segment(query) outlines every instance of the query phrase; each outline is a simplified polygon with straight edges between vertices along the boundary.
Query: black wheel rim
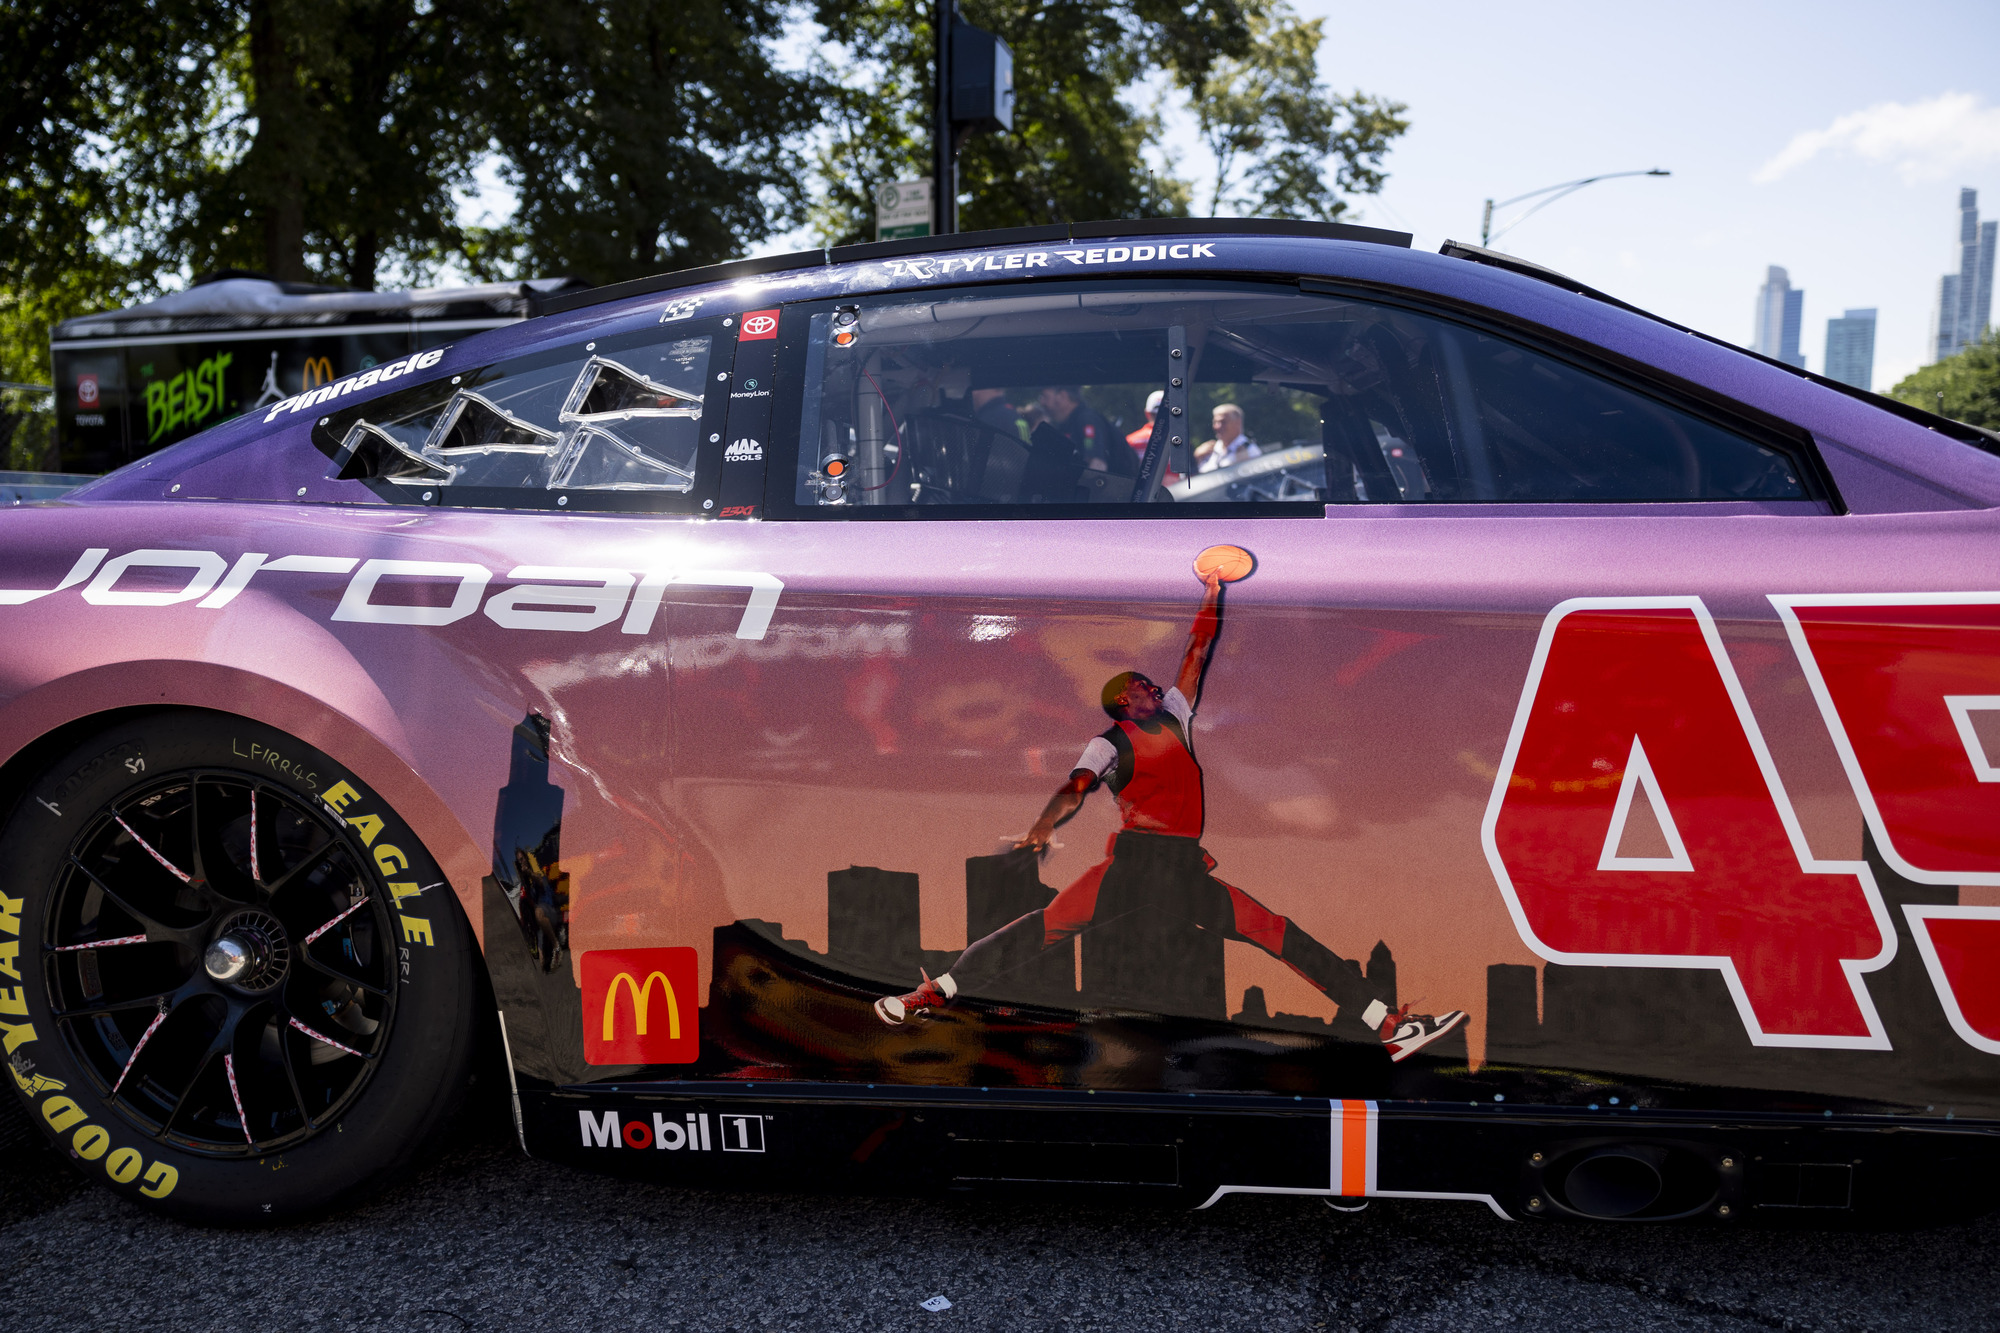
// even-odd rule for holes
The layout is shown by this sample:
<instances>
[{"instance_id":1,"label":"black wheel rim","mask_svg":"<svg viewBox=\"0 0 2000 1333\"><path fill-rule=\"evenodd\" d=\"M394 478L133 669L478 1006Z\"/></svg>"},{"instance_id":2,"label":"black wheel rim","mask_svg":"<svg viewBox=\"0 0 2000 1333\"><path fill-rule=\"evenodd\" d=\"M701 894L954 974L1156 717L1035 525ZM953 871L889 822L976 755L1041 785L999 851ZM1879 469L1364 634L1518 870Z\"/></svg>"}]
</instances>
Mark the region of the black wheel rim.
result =
<instances>
[{"instance_id":1,"label":"black wheel rim","mask_svg":"<svg viewBox=\"0 0 2000 1333\"><path fill-rule=\"evenodd\" d=\"M61 866L43 929L43 968L56 1028L110 1105L153 1140L217 1156L261 1155L295 1146L332 1125L365 1086L389 1040L397 995L397 956L387 895L350 827L318 803L246 773L193 768L171 773L122 795L90 819Z\"/></svg>"}]
</instances>

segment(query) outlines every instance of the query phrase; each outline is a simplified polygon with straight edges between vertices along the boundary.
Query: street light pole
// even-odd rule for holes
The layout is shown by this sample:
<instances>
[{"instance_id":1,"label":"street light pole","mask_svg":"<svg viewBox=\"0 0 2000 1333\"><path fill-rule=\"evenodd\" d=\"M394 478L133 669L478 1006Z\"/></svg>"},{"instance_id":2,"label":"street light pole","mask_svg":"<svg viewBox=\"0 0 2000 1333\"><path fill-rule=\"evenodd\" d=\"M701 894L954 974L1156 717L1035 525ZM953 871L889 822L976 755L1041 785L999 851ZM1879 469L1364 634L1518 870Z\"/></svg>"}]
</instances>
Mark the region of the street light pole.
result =
<instances>
[{"instance_id":1,"label":"street light pole","mask_svg":"<svg viewBox=\"0 0 2000 1333\"><path fill-rule=\"evenodd\" d=\"M1481 247L1487 247L1493 241L1543 208L1576 191L1598 181L1627 177L1644 176L1666 177L1671 175L1670 171L1655 168L1647 170L1600 174L1532 191L1496 204L1492 198L1485 199L1481 231ZM1495 208L1504 208L1543 195L1551 195L1496 234L1491 230Z\"/></svg>"}]
</instances>

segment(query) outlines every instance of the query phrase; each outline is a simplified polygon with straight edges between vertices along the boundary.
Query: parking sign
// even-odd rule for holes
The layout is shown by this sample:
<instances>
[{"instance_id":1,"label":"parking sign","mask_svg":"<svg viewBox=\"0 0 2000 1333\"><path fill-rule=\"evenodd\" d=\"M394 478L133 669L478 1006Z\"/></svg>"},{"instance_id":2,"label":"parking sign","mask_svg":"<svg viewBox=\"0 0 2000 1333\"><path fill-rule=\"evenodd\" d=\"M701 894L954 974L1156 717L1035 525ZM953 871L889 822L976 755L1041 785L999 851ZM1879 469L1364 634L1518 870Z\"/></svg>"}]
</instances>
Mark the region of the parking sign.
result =
<instances>
[{"instance_id":1,"label":"parking sign","mask_svg":"<svg viewBox=\"0 0 2000 1333\"><path fill-rule=\"evenodd\" d=\"M879 187L876 194L878 208L877 241L928 236L932 234L933 208L932 180L919 179L885 184Z\"/></svg>"}]
</instances>

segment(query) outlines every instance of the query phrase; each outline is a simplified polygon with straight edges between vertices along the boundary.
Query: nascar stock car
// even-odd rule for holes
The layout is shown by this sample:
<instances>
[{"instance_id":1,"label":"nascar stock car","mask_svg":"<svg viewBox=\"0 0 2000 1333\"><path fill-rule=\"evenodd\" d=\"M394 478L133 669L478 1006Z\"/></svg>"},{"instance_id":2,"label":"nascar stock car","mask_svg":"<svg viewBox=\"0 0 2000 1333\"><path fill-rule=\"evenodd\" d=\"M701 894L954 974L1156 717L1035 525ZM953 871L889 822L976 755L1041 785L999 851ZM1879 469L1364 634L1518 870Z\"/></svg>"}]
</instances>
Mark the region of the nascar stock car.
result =
<instances>
[{"instance_id":1,"label":"nascar stock car","mask_svg":"<svg viewBox=\"0 0 2000 1333\"><path fill-rule=\"evenodd\" d=\"M606 1171L709 1186L896 1190L1091 1188L1205 1205L1234 1192L1478 1200L1507 1218L1832 1219L1985 1207L2000 1115L2000 464L1995 437L1743 352L1504 255L1351 226L1209 221L1071 225L793 254L555 297L541 316L385 362L269 404L0 521L1 1040L15 1093L86 1175L147 1207L197 1220L252 1223L325 1208L401 1170L459 1103L490 1033L525 1152Z\"/></svg>"}]
</instances>

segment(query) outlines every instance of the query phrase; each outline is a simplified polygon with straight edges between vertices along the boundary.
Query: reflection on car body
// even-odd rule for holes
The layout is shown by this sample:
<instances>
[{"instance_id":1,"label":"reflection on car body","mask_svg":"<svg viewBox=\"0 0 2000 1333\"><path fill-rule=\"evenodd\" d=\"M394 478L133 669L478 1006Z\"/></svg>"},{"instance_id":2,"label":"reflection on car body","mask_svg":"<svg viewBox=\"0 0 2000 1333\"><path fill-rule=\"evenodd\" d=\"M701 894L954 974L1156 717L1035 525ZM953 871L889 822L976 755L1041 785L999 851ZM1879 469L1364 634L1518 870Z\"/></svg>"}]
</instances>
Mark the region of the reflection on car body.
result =
<instances>
[{"instance_id":1,"label":"reflection on car body","mask_svg":"<svg viewBox=\"0 0 2000 1333\"><path fill-rule=\"evenodd\" d=\"M666 1181L796 1188L1110 1187L1200 1205L1234 1192L1473 1199L1509 1217L1747 1220L1801 1207L1922 1211L1985 1202L2000 1111L1999 595L1990 578L2000 460L1985 434L1728 349L1500 255L1322 224L1151 222L1084 225L788 256L554 299L548 312L230 422L0 524L8 580L0 745L15 802L1 838L18 879L0 893L0 1034L17 1092L89 1173L146 1204L204 1220L259 1221L322 1208L391 1173L464 1088L489 986L523 1145L532 1154ZM1194 451L1224 403L1260 452L1203 472Z\"/></svg>"}]
</instances>

